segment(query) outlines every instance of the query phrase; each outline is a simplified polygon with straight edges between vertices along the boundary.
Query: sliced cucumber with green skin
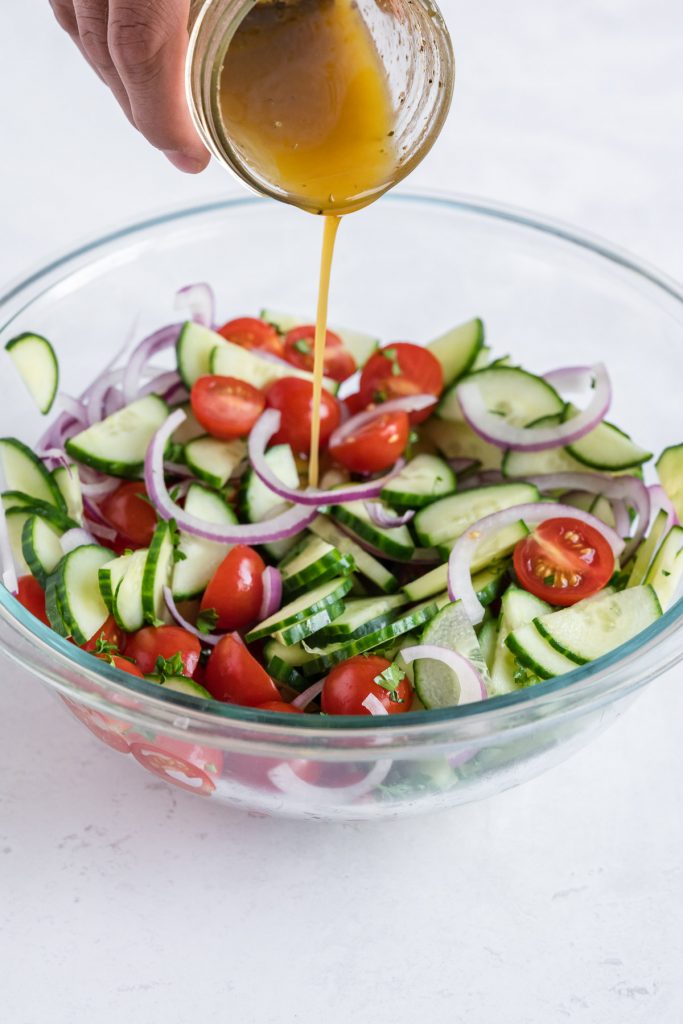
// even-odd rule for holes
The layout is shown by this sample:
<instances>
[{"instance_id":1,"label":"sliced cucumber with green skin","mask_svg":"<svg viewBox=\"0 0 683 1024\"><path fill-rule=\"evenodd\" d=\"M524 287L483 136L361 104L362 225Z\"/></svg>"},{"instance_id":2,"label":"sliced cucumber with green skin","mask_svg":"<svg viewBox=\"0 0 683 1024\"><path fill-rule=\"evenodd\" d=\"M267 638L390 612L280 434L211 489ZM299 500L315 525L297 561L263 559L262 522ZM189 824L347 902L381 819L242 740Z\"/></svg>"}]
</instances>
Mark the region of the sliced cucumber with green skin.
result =
<instances>
[{"instance_id":1,"label":"sliced cucumber with green skin","mask_svg":"<svg viewBox=\"0 0 683 1024\"><path fill-rule=\"evenodd\" d=\"M569 607L534 619L533 624L539 633L561 654L576 664L582 665L601 657L625 643L654 622L663 612L654 587L645 585L614 593L600 594Z\"/></svg>"},{"instance_id":2,"label":"sliced cucumber with green skin","mask_svg":"<svg viewBox=\"0 0 683 1024\"><path fill-rule=\"evenodd\" d=\"M174 532L170 523L163 521L158 523L148 550L142 581L142 606L145 623L156 626L172 621L164 598L164 588L170 585L173 570L175 553L174 544Z\"/></svg>"},{"instance_id":3,"label":"sliced cucumber with green skin","mask_svg":"<svg viewBox=\"0 0 683 1024\"><path fill-rule=\"evenodd\" d=\"M183 676L169 676L161 684L165 689L170 690L194 697L206 700L213 701L213 697L205 687L190 678ZM159 681L147 676L157 683Z\"/></svg>"},{"instance_id":4,"label":"sliced cucumber with green skin","mask_svg":"<svg viewBox=\"0 0 683 1024\"><path fill-rule=\"evenodd\" d=\"M564 413L565 404L553 387L543 379L517 367L497 365L476 371L468 376L466 380L476 383L489 411L501 415L511 425L520 427L527 426L542 417ZM462 423L464 419L457 395L458 383L445 392L438 408L437 416L442 419Z\"/></svg>"},{"instance_id":5,"label":"sliced cucumber with green skin","mask_svg":"<svg viewBox=\"0 0 683 1024\"><path fill-rule=\"evenodd\" d=\"M359 331L331 326L330 330L337 334L345 347L352 355L358 368L362 368L369 359L379 347L380 343L377 337ZM309 325L315 322L315 317L303 318L273 310L265 307L259 314L260 318L275 327L278 332L283 335L296 327Z\"/></svg>"},{"instance_id":6,"label":"sliced cucumber with green skin","mask_svg":"<svg viewBox=\"0 0 683 1024\"><path fill-rule=\"evenodd\" d=\"M194 599L201 596L215 573L231 549L231 545L206 540L181 531L178 550L179 556L185 556L175 563L172 578L172 590L174 599L178 601ZM188 490L185 501L185 509L188 513L206 521L220 525L229 526L238 523L234 512L221 495L199 484L192 484Z\"/></svg>"},{"instance_id":7,"label":"sliced cucumber with green skin","mask_svg":"<svg viewBox=\"0 0 683 1024\"><path fill-rule=\"evenodd\" d=\"M573 473L585 473L587 467L576 459L564 448L555 448L537 452L528 452L507 450L503 456L502 471L505 476L511 478L522 478L530 476L568 472Z\"/></svg>"},{"instance_id":8,"label":"sliced cucumber with green skin","mask_svg":"<svg viewBox=\"0 0 683 1024\"><path fill-rule=\"evenodd\" d=\"M29 393L35 402L40 412L44 415L50 412L56 396L59 384L59 364L54 350L51 344L45 337L30 333L25 333L9 341L5 347L20 375Z\"/></svg>"},{"instance_id":9,"label":"sliced cucumber with green skin","mask_svg":"<svg viewBox=\"0 0 683 1024\"><path fill-rule=\"evenodd\" d=\"M29 516L24 523L22 530L22 552L26 563L32 574L44 588L48 578L54 571L63 556L59 533L43 519L37 516Z\"/></svg>"},{"instance_id":10,"label":"sliced cucumber with green skin","mask_svg":"<svg viewBox=\"0 0 683 1024\"><path fill-rule=\"evenodd\" d=\"M268 637L294 623L309 618L318 612L341 602L352 586L352 581L348 578L331 580L299 597L259 624L246 634L245 640L249 643L261 638Z\"/></svg>"},{"instance_id":11,"label":"sliced cucumber with green skin","mask_svg":"<svg viewBox=\"0 0 683 1024\"><path fill-rule=\"evenodd\" d=\"M512 553L517 543L529 534L529 530L525 523L520 520L485 538L479 544L471 562L470 569L471 573L477 573L494 561ZM455 541L449 541L437 548L439 552L447 561Z\"/></svg>"},{"instance_id":12,"label":"sliced cucumber with green skin","mask_svg":"<svg viewBox=\"0 0 683 1024\"><path fill-rule=\"evenodd\" d=\"M456 423L444 421L433 416L421 426L421 434L426 440L431 442L446 459L463 458L471 459L479 464L482 469L500 469L504 451L481 438L465 423Z\"/></svg>"},{"instance_id":13,"label":"sliced cucumber with green skin","mask_svg":"<svg viewBox=\"0 0 683 1024\"><path fill-rule=\"evenodd\" d=\"M462 607L461 601L448 603L429 623L424 630L422 644L433 645L462 654L474 665L488 688L489 676L487 665L474 629ZM415 666L415 687L418 697L427 709L457 706L460 698L460 685L456 673L443 663L432 659L420 659Z\"/></svg>"},{"instance_id":14,"label":"sliced cucumber with green skin","mask_svg":"<svg viewBox=\"0 0 683 1024\"><path fill-rule=\"evenodd\" d=\"M483 606L487 607L501 595L508 577L509 561L501 561L494 563L472 576L472 583L478 599Z\"/></svg>"},{"instance_id":15,"label":"sliced cucumber with green skin","mask_svg":"<svg viewBox=\"0 0 683 1024\"><path fill-rule=\"evenodd\" d=\"M295 595L301 591L336 577L350 575L355 569L355 563L350 555L344 555L319 537L308 535L294 557L288 556L280 565L284 591L286 596Z\"/></svg>"},{"instance_id":16,"label":"sliced cucumber with green skin","mask_svg":"<svg viewBox=\"0 0 683 1024\"><path fill-rule=\"evenodd\" d=\"M616 526L616 522L611 504L603 495L598 495L592 502L589 510L594 516L602 521L607 525L613 528Z\"/></svg>"},{"instance_id":17,"label":"sliced cucumber with green skin","mask_svg":"<svg viewBox=\"0 0 683 1024\"><path fill-rule=\"evenodd\" d=\"M52 578L56 578L57 596L61 617L68 634L79 644L85 644L99 631L110 614L100 594L98 579L99 568L112 559L112 551L97 545L84 545L73 550L63 557Z\"/></svg>"},{"instance_id":18,"label":"sliced cucumber with green skin","mask_svg":"<svg viewBox=\"0 0 683 1024\"><path fill-rule=\"evenodd\" d=\"M0 439L0 459L8 491L19 491L66 512L66 506L59 488L41 460L36 456L32 450L16 438L7 437Z\"/></svg>"},{"instance_id":19,"label":"sliced cucumber with green skin","mask_svg":"<svg viewBox=\"0 0 683 1024\"><path fill-rule=\"evenodd\" d=\"M99 569L98 578L101 595L109 611L116 617L115 611L116 597L119 585L123 579L133 559L133 552L119 556L106 563Z\"/></svg>"},{"instance_id":20,"label":"sliced cucumber with green skin","mask_svg":"<svg viewBox=\"0 0 683 1024\"><path fill-rule=\"evenodd\" d=\"M660 509L648 534L643 540L638 548L627 586L630 588L642 584L645 580L646 575L661 541L667 529L669 519L666 510Z\"/></svg>"},{"instance_id":21,"label":"sliced cucumber with green skin","mask_svg":"<svg viewBox=\"0 0 683 1024\"><path fill-rule=\"evenodd\" d=\"M437 359L441 365L444 378L444 388L449 387L471 370L483 347L485 334L484 325L481 319L475 318L454 328L428 343L426 347Z\"/></svg>"},{"instance_id":22,"label":"sliced cucumber with green skin","mask_svg":"<svg viewBox=\"0 0 683 1024\"><path fill-rule=\"evenodd\" d=\"M507 564L499 561L502 555L508 554L518 541L528 535L528 528L522 523L511 525L486 542L486 551L476 553L471 566L473 587L482 604L490 604L499 594L507 572ZM404 585L403 590L410 601L420 601L440 593L448 586L448 565L446 561L427 573ZM489 544L489 540L497 542L495 547Z\"/></svg>"},{"instance_id":23,"label":"sliced cucumber with green skin","mask_svg":"<svg viewBox=\"0 0 683 1024\"><path fill-rule=\"evenodd\" d=\"M303 675L299 670L301 666L314 657L306 651L299 645L288 647L274 639L266 641L264 648L264 663L267 673L275 679L290 686L296 690L302 690L306 684Z\"/></svg>"},{"instance_id":24,"label":"sliced cucumber with green skin","mask_svg":"<svg viewBox=\"0 0 683 1024\"><path fill-rule=\"evenodd\" d=\"M661 484L674 506L678 519L683 522L683 443L668 448L663 451L656 464L657 473Z\"/></svg>"},{"instance_id":25,"label":"sliced cucumber with green skin","mask_svg":"<svg viewBox=\"0 0 683 1024\"><path fill-rule=\"evenodd\" d=\"M420 543L427 547L438 546L446 542L453 542L478 520L493 513L519 505L540 501L539 489L530 484L520 482L482 487L459 493L438 501L417 513L412 523L416 535Z\"/></svg>"},{"instance_id":26,"label":"sliced cucumber with green skin","mask_svg":"<svg viewBox=\"0 0 683 1024\"><path fill-rule=\"evenodd\" d=\"M246 456L246 444L243 440L223 441L208 435L203 435L188 442L184 449L185 462L198 478L213 487L220 489L226 484Z\"/></svg>"},{"instance_id":27,"label":"sliced cucumber with green skin","mask_svg":"<svg viewBox=\"0 0 683 1024\"><path fill-rule=\"evenodd\" d=\"M31 571L24 557L23 550L23 531L25 524L32 516L31 509L15 508L7 511L5 515L10 547L12 554L17 575L22 576L30 573Z\"/></svg>"},{"instance_id":28,"label":"sliced cucumber with green skin","mask_svg":"<svg viewBox=\"0 0 683 1024\"><path fill-rule=\"evenodd\" d=\"M240 497L241 511L249 523L258 523L268 520L290 506L262 482L252 468L244 476ZM265 458L270 468L285 485L291 488L299 487L299 474L290 445L275 445L266 453ZM275 560L281 560L296 544L296 537L288 540L271 543L265 546Z\"/></svg>"},{"instance_id":29,"label":"sliced cucumber with green skin","mask_svg":"<svg viewBox=\"0 0 683 1024\"><path fill-rule=\"evenodd\" d=\"M551 612L550 605L524 590L511 585L502 598L500 624L494 656L491 678L492 695L500 695L513 692L521 687L515 678L516 664L515 658L505 641L510 633L532 623L534 619Z\"/></svg>"},{"instance_id":30,"label":"sliced cucumber with green skin","mask_svg":"<svg viewBox=\"0 0 683 1024\"><path fill-rule=\"evenodd\" d=\"M350 599L346 601L344 612L329 625L320 630L315 639L316 644L325 644L357 639L367 633L374 632L394 619L399 608L408 603L408 598L403 594L370 598Z\"/></svg>"},{"instance_id":31,"label":"sliced cucumber with green skin","mask_svg":"<svg viewBox=\"0 0 683 1024\"><path fill-rule=\"evenodd\" d=\"M497 365L498 361L494 364L491 360L492 349L484 344L479 352L472 365L470 372L474 372L488 367L493 365Z\"/></svg>"},{"instance_id":32,"label":"sliced cucumber with green skin","mask_svg":"<svg viewBox=\"0 0 683 1024\"><path fill-rule=\"evenodd\" d=\"M490 619L483 623L479 633L479 643L484 660L490 673L492 672L494 661L499 630L498 629L498 623L496 619Z\"/></svg>"},{"instance_id":33,"label":"sliced cucumber with green skin","mask_svg":"<svg viewBox=\"0 0 683 1024\"><path fill-rule=\"evenodd\" d=\"M164 400L155 395L148 395L131 403L100 422L94 424L67 441L65 445L67 453L78 462L113 476L125 478L139 478L143 472L145 455L154 435L168 417L169 411Z\"/></svg>"},{"instance_id":34,"label":"sliced cucumber with green skin","mask_svg":"<svg viewBox=\"0 0 683 1024\"><path fill-rule=\"evenodd\" d=\"M375 526L363 501L355 501L329 507L329 514L337 521L349 529L356 535L384 553L390 559L401 561L411 561L416 546L406 525L389 529Z\"/></svg>"},{"instance_id":35,"label":"sliced cucumber with green skin","mask_svg":"<svg viewBox=\"0 0 683 1024\"><path fill-rule=\"evenodd\" d=\"M383 564L363 549L360 545L324 516L318 516L309 527L310 531L323 539L343 553L352 557L359 573L384 593L394 593L399 587L398 579Z\"/></svg>"},{"instance_id":36,"label":"sliced cucumber with green skin","mask_svg":"<svg viewBox=\"0 0 683 1024\"><path fill-rule=\"evenodd\" d=\"M53 505L17 491L5 491L2 496L3 507L7 511L13 510L22 511L29 515L36 515L44 519L57 530L62 533L79 525L76 520L72 519L64 512Z\"/></svg>"},{"instance_id":37,"label":"sliced cucumber with green skin","mask_svg":"<svg viewBox=\"0 0 683 1024\"><path fill-rule=\"evenodd\" d=\"M142 587L148 551L144 548L133 552L114 593L113 615L118 625L127 632L135 632L144 626L144 615L142 599Z\"/></svg>"},{"instance_id":38,"label":"sliced cucumber with green skin","mask_svg":"<svg viewBox=\"0 0 683 1024\"><path fill-rule=\"evenodd\" d=\"M229 344L220 334L189 320L181 329L176 345L176 356L179 375L187 388L191 389L196 380L211 373L211 357L216 349Z\"/></svg>"},{"instance_id":39,"label":"sliced cucumber with green skin","mask_svg":"<svg viewBox=\"0 0 683 1024\"><path fill-rule=\"evenodd\" d=\"M675 599L683 573L683 528L675 525L667 534L658 551L648 571L644 583L652 586L663 609L667 610Z\"/></svg>"},{"instance_id":40,"label":"sliced cucumber with green skin","mask_svg":"<svg viewBox=\"0 0 683 1024\"><path fill-rule=\"evenodd\" d=\"M577 668L576 663L566 657L554 648L538 631L534 625L530 624L513 631L506 636L505 643L520 665L541 679L548 679L571 672Z\"/></svg>"},{"instance_id":41,"label":"sliced cucumber with green skin","mask_svg":"<svg viewBox=\"0 0 683 1024\"><path fill-rule=\"evenodd\" d=\"M303 666L304 675L308 677L322 675L335 665L356 655L384 645L392 645L396 639L426 623L438 613L437 602L428 602L402 614L392 622L371 633L366 634L355 640L343 642L315 649L315 657Z\"/></svg>"},{"instance_id":42,"label":"sliced cucumber with green skin","mask_svg":"<svg viewBox=\"0 0 683 1024\"><path fill-rule=\"evenodd\" d=\"M46 581L45 594L45 605L47 618L53 630L63 637L69 637L69 632L64 621L59 600L58 585L58 580L56 574L52 574Z\"/></svg>"},{"instance_id":43,"label":"sliced cucumber with green skin","mask_svg":"<svg viewBox=\"0 0 683 1024\"><path fill-rule=\"evenodd\" d=\"M83 523L83 499L80 479L75 465L57 467L52 473L52 477L62 496L68 516L81 527Z\"/></svg>"},{"instance_id":44,"label":"sliced cucumber with green skin","mask_svg":"<svg viewBox=\"0 0 683 1024\"><path fill-rule=\"evenodd\" d=\"M278 642L286 646L297 644L313 636L343 614L346 606L342 600L322 609L311 616L293 623L275 632L272 637Z\"/></svg>"},{"instance_id":45,"label":"sliced cucumber with green skin","mask_svg":"<svg viewBox=\"0 0 683 1024\"><path fill-rule=\"evenodd\" d=\"M603 421L593 430L577 441L567 446L567 452L582 464L596 470L611 471L625 470L643 464L652 458L652 454L633 442L629 436L611 423ZM568 420L577 415L579 410L571 404L565 409L564 420Z\"/></svg>"},{"instance_id":46,"label":"sliced cucumber with green skin","mask_svg":"<svg viewBox=\"0 0 683 1024\"><path fill-rule=\"evenodd\" d=\"M400 510L421 508L456 491L456 475L447 463L437 456L426 454L418 454L382 489L381 498L392 507Z\"/></svg>"}]
</instances>

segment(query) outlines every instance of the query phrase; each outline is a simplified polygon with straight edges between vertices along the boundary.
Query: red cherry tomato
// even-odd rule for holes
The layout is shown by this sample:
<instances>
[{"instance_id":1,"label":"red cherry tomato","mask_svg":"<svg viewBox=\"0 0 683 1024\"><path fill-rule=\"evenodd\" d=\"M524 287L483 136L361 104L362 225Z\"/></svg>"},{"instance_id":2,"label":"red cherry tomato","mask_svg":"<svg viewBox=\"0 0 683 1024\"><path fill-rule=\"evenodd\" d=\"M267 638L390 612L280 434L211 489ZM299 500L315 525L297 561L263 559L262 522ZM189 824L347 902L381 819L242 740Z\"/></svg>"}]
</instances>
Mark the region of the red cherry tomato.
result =
<instances>
[{"instance_id":1,"label":"red cherry tomato","mask_svg":"<svg viewBox=\"0 0 683 1024\"><path fill-rule=\"evenodd\" d=\"M80 721L99 739L111 748L122 753L128 753L130 749L129 737L135 735L130 724L105 715L98 711L76 703L68 698L61 697L65 704L75 717Z\"/></svg>"},{"instance_id":2,"label":"red cherry tomato","mask_svg":"<svg viewBox=\"0 0 683 1024\"><path fill-rule=\"evenodd\" d=\"M265 710L282 713L287 713L300 714L304 713L301 709L289 703L281 701L268 701L258 706L258 710Z\"/></svg>"},{"instance_id":3,"label":"red cherry tomato","mask_svg":"<svg viewBox=\"0 0 683 1024\"><path fill-rule=\"evenodd\" d=\"M272 444L290 444L296 454L305 455L310 453L310 439L313 399L313 385L309 381L293 377L281 379L271 384L266 393L268 407L280 410L282 414L281 427L273 439ZM330 437L341 421L341 413L339 401L323 388L321 398L320 415L321 419L320 434L320 448L325 447Z\"/></svg>"},{"instance_id":4,"label":"red cherry tomato","mask_svg":"<svg viewBox=\"0 0 683 1024\"><path fill-rule=\"evenodd\" d=\"M430 351L420 346L405 342L400 342L384 346L381 351L374 354L366 364L361 374L360 393L367 404L418 394L431 394L437 397L442 393L444 381L441 364ZM410 418L413 424L424 421L432 411L430 407L419 412L412 413Z\"/></svg>"},{"instance_id":5,"label":"red cherry tomato","mask_svg":"<svg viewBox=\"0 0 683 1024\"><path fill-rule=\"evenodd\" d=\"M275 684L259 663L251 654L237 635L229 634L221 639L212 651L206 666L205 686L216 700L245 706L256 707L271 701L280 701L281 697Z\"/></svg>"},{"instance_id":6,"label":"red cherry tomato","mask_svg":"<svg viewBox=\"0 0 683 1024\"><path fill-rule=\"evenodd\" d=\"M125 645L125 634L119 627L111 614L96 633L87 643L83 645L83 650L93 653L98 653L98 648L102 649L105 645L110 648L115 648L110 652L119 654L123 652Z\"/></svg>"},{"instance_id":7,"label":"red cherry tomato","mask_svg":"<svg viewBox=\"0 0 683 1024\"><path fill-rule=\"evenodd\" d=\"M192 387L190 399L193 413L198 421L210 435L223 440L230 440L246 436L250 431L265 408L265 399L262 393L251 385L235 378L219 376L205 376L199 378Z\"/></svg>"},{"instance_id":8,"label":"red cherry tomato","mask_svg":"<svg viewBox=\"0 0 683 1024\"><path fill-rule=\"evenodd\" d=\"M615 570L615 558L607 539L596 529L580 520L568 517L546 520L516 546L513 559L514 569L521 584L525 589L553 605L568 606L599 591L607 584Z\"/></svg>"},{"instance_id":9,"label":"red cherry tomato","mask_svg":"<svg viewBox=\"0 0 683 1024\"><path fill-rule=\"evenodd\" d=\"M201 610L214 609L218 614L218 618L216 628L222 630L239 630L257 622L263 597L263 589L262 578L265 567L264 561L256 551L244 545L237 545L232 548L216 571L205 591L201 603Z\"/></svg>"},{"instance_id":10,"label":"red cherry tomato","mask_svg":"<svg viewBox=\"0 0 683 1024\"><path fill-rule=\"evenodd\" d=\"M115 529L122 539L125 547L147 547L151 541L157 522L156 512L149 502L144 484L140 481L125 482L102 501L100 508L103 516L111 527Z\"/></svg>"},{"instance_id":11,"label":"red cherry tomato","mask_svg":"<svg viewBox=\"0 0 683 1024\"><path fill-rule=\"evenodd\" d=\"M330 454L337 461L353 472L358 473L374 473L391 467L402 454L409 440L410 430L409 418L404 411L380 414L357 430L347 435L338 442L330 446Z\"/></svg>"},{"instance_id":12,"label":"red cherry tomato","mask_svg":"<svg viewBox=\"0 0 683 1024\"><path fill-rule=\"evenodd\" d=\"M273 326L260 319L247 317L230 320L217 331L227 340L244 348L269 352L280 357L283 353L283 345L279 334Z\"/></svg>"},{"instance_id":13,"label":"red cherry tomato","mask_svg":"<svg viewBox=\"0 0 683 1024\"><path fill-rule=\"evenodd\" d=\"M158 657L170 660L178 653L181 657L183 669L182 674L191 677L198 666L201 649L199 639L181 627L180 626L145 627L129 637L126 647L126 654L133 659L143 674L154 674Z\"/></svg>"},{"instance_id":14,"label":"red cherry tomato","mask_svg":"<svg viewBox=\"0 0 683 1024\"><path fill-rule=\"evenodd\" d=\"M134 758L146 769L158 777L186 791L198 793L203 796L210 796L215 789L215 784L202 768L177 754L168 752L161 747L147 742L133 742L130 747L130 751Z\"/></svg>"},{"instance_id":15,"label":"red cherry tomato","mask_svg":"<svg viewBox=\"0 0 683 1024\"><path fill-rule=\"evenodd\" d=\"M334 667L326 677L322 693L321 708L324 713L335 715L367 715L372 713L361 703L372 693L382 704L390 715L409 711L412 703L412 688L408 679L404 677L396 688L395 697L384 687L374 682L375 678L391 666L391 662L379 656L371 655L358 655Z\"/></svg>"},{"instance_id":16,"label":"red cherry tomato","mask_svg":"<svg viewBox=\"0 0 683 1024\"><path fill-rule=\"evenodd\" d=\"M315 325L305 325L290 330L284 338L284 358L292 365L302 370L313 372L314 366L314 357ZM324 361L324 376L340 382L345 380L353 374L357 368L355 360L351 354L344 346L342 339L335 333L328 330L326 334Z\"/></svg>"},{"instance_id":17,"label":"red cherry tomato","mask_svg":"<svg viewBox=\"0 0 683 1024\"><path fill-rule=\"evenodd\" d=\"M144 679L143 674L135 664L126 658L116 655L109 655L103 653L96 655L97 658L106 662L121 671Z\"/></svg>"},{"instance_id":18,"label":"red cherry tomato","mask_svg":"<svg viewBox=\"0 0 683 1024\"><path fill-rule=\"evenodd\" d=\"M46 625L50 626L45 607L45 594L42 588L36 579L30 575L19 577L18 582L17 600L30 612L37 618Z\"/></svg>"}]
</instances>

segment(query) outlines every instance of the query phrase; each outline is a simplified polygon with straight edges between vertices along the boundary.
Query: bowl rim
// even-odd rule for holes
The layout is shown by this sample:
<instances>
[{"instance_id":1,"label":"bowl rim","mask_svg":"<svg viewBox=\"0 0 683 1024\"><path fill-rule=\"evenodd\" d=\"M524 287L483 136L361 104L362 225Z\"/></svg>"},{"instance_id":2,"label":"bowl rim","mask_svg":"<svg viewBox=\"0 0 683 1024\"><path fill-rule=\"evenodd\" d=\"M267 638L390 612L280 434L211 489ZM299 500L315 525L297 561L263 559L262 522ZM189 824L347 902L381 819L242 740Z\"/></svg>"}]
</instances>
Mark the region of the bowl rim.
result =
<instances>
[{"instance_id":1,"label":"bowl rim","mask_svg":"<svg viewBox=\"0 0 683 1024\"><path fill-rule=\"evenodd\" d=\"M286 732L303 740L329 736L357 736L380 732L387 740L407 732L416 738L439 731L445 725L466 721L504 724L521 710L549 709L569 691L589 701L607 692L632 689L667 670L683 658L683 596L655 623L610 654L561 676L509 694L466 705L377 718L370 716L298 716L269 712L164 691L156 683L125 676L102 661L96 668L93 656L71 644L31 615L5 587L0 585L0 620L55 661L46 677L44 667L14 649L6 653L63 692L93 706L115 708L125 716L125 703L104 701L68 680L59 670L78 668L80 677L96 688L106 682L108 691L122 699L131 694L142 700L144 710L167 712L182 709L189 722L209 728L230 724L273 734ZM602 238L555 219L492 200L451 193L445 190L400 188L382 197L382 204L441 206L456 212L514 225L558 240L628 271L683 304L683 286L670 276ZM53 275L80 267L80 261L119 242L129 241L146 232L211 213L226 212L237 208L273 205L273 201L239 192L194 205L179 204L91 239L14 279L0 297L0 331L4 331L17 317L54 286ZM3 319L3 310L30 289L46 284ZM662 663L647 656L658 648L666 652ZM180 735L190 736L187 724L182 725Z\"/></svg>"}]
</instances>

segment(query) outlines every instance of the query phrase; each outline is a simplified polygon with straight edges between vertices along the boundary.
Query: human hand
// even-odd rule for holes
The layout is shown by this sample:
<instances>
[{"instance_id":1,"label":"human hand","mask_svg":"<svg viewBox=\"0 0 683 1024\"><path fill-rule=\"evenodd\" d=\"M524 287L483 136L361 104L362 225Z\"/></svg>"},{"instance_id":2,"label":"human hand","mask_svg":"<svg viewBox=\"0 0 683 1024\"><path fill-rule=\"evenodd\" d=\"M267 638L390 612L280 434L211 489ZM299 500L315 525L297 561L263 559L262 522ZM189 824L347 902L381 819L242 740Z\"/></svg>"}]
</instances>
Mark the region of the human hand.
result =
<instances>
[{"instance_id":1,"label":"human hand","mask_svg":"<svg viewBox=\"0 0 683 1024\"><path fill-rule=\"evenodd\" d=\"M206 167L210 158L195 129L188 110L184 86L184 69L188 40L188 21L190 0L49 0L58 23L71 37L87 61L112 92L131 123L180 170L195 174Z\"/></svg>"}]
</instances>

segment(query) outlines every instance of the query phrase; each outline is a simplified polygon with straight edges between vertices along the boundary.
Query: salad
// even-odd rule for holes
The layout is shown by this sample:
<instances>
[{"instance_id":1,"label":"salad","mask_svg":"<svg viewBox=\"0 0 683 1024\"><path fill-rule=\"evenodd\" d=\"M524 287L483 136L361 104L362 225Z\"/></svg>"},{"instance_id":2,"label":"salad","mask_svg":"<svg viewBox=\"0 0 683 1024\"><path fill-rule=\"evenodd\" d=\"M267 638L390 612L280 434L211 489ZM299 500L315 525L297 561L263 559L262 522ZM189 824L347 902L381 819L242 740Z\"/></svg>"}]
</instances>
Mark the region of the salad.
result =
<instances>
[{"instance_id":1,"label":"salad","mask_svg":"<svg viewBox=\"0 0 683 1024\"><path fill-rule=\"evenodd\" d=\"M561 368L538 375L489 350L479 318L462 324L425 345L384 342L358 331L328 330L321 415L321 487L306 486L311 427L314 328L300 319L268 309L214 328L213 296L207 285L194 285L181 293L194 319L162 328L97 377L78 398L59 392L59 363L48 339L24 333L5 348L43 414L62 409L33 449L14 437L0 438L0 457L5 479L0 524L3 583L30 612L62 636L119 670L193 697L294 714L388 715L466 704L537 684L605 655L651 625L675 600L683 574L683 444L668 447L655 463L659 482L646 485L642 469L654 456L606 419L611 401L610 375L603 365Z\"/></svg>"}]
</instances>

